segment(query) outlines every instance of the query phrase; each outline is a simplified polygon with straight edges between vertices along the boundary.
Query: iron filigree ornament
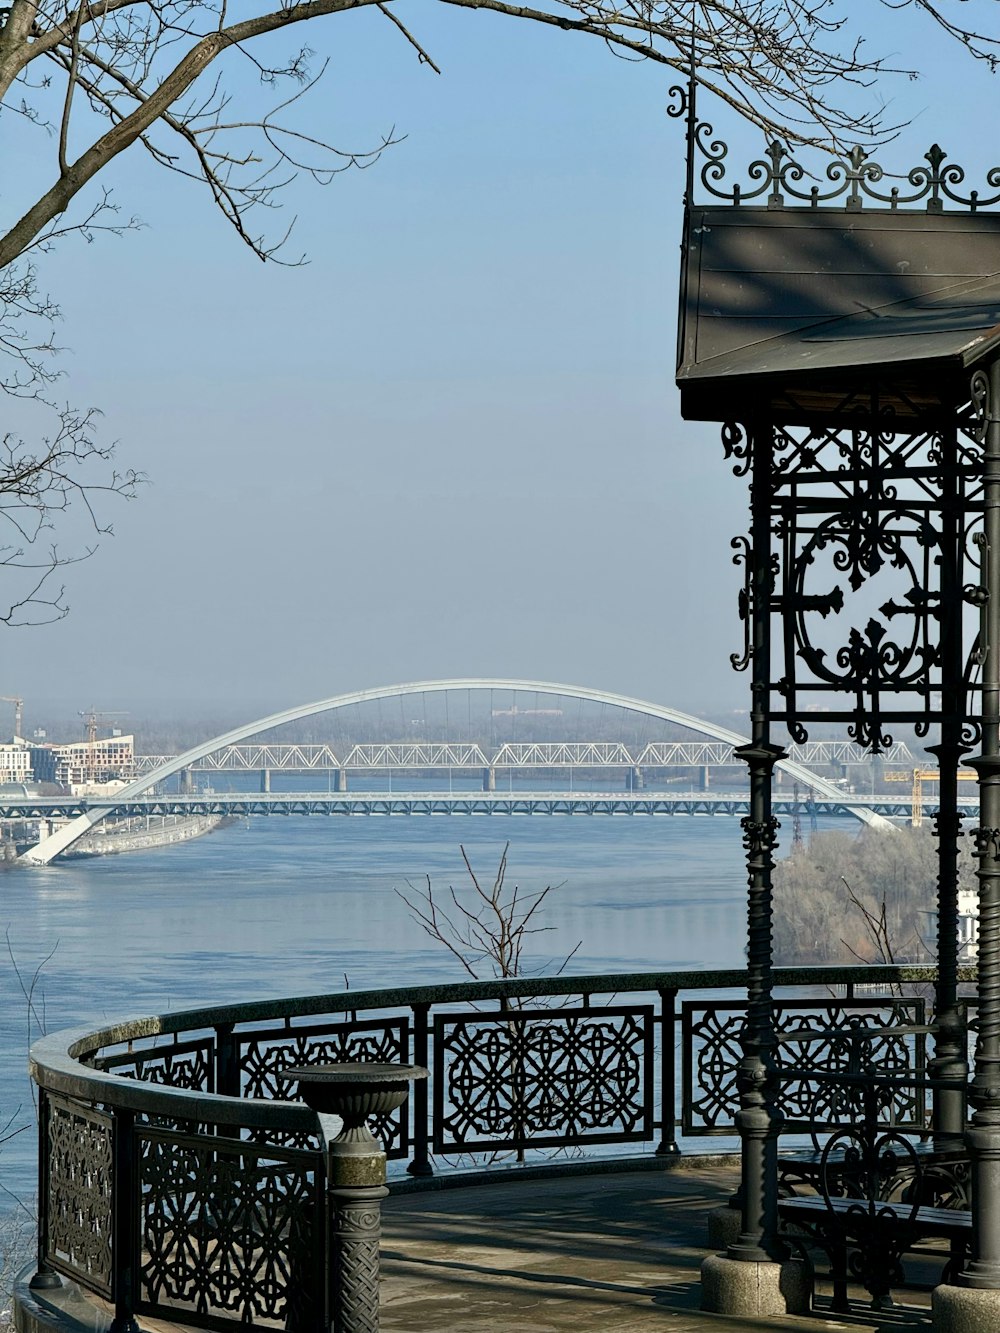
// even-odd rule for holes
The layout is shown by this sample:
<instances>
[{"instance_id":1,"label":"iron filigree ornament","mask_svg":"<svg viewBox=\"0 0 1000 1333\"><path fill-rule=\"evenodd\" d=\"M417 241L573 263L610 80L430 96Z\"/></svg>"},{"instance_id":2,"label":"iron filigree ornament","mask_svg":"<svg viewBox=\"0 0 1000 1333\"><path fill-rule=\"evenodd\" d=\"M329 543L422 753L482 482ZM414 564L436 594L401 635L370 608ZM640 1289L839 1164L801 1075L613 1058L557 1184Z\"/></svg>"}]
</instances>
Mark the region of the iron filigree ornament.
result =
<instances>
[{"instance_id":1,"label":"iron filigree ornament","mask_svg":"<svg viewBox=\"0 0 1000 1333\"><path fill-rule=\"evenodd\" d=\"M737 536L731 540L731 546L734 551L733 564L744 568L744 585L738 596L738 614L743 627L743 645L742 652L730 654L730 661L734 670L741 672L747 669L752 659L751 625L752 603L752 577L751 544L746 536Z\"/></svg>"},{"instance_id":2,"label":"iron filigree ornament","mask_svg":"<svg viewBox=\"0 0 1000 1333\"><path fill-rule=\"evenodd\" d=\"M728 422L723 424L721 433L725 460L734 459L733 476L742 477L748 474L752 461L752 449L748 435L740 424L733 422Z\"/></svg>"},{"instance_id":3,"label":"iron filigree ornament","mask_svg":"<svg viewBox=\"0 0 1000 1333\"><path fill-rule=\"evenodd\" d=\"M983 827L979 827L972 830L976 854L981 858L988 855L994 862L1000 862L1000 829Z\"/></svg>"},{"instance_id":4,"label":"iron filigree ornament","mask_svg":"<svg viewBox=\"0 0 1000 1333\"><path fill-rule=\"evenodd\" d=\"M751 433L734 426L723 427L724 448L746 470L751 449L756 455L752 500L758 519L767 513L772 550L758 553L745 538L734 543L735 563L745 566L739 613L743 624L743 652L732 656L733 667L743 670L752 658L752 618L763 610L754 603L764 595L763 572L768 572L767 605L781 668L776 679L756 684L761 693L776 692L782 702L771 714L801 744L820 695L826 720L848 723L850 737L874 753L891 747L893 724L912 726L923 736L955 703L942 704L945 664L941 641L955 602L942 600L950 590L979 606L977 526L981 524L982 468L977 449L962 445L958 431L943 432L937 423L902 431L895 416L877 411L855 426L849 399L838 424L810 427L779 426ZM947 504L962 517L942 527L938 517ZM970 690L975 667L972 661L955 688Z\"/></svg>"},{"instance_id":5,"label":"iron filigree ornament","mask_svg":"<svg viewBox=\"0 0 1000 1333\"><path fill-rule=\"evenodd\" d=\"M767 143L763 156L747 167L748 184L736 182L728 189L722 187L727 174L728 144L714 137L713 125L698 120L688 130L688 152L691 157L692 174L711 197L739 207L765 197L768 208L783 208L787 199L815 208L843 199L846 211L861 211L867 199L891 210L923 203L927 213L942 213L947 202L974 212L1000 204L1000 165L988 169L985 179L989 192L984 195L978 190L958 192L967 175L960 165L946 161L948 154L935 142L923 156L927 165L918 164L905 173L891 173L859 146L850 150L845 157L831 160L821 172L810 171L790 153L788 146L776 138ZM669 95L677 100L667 111L677 119L690 113L690 96L684 88L672 88ZM908 187L879 188L887 177L905 181ZM694 170L694 157L701 158L700 170Z\"/></svg>"},{"instance_id":6,"label":"iron filigree ornament","mask_svg":"<svg viewBox=\"0 0 1000 1333\"><path fill-rule=\"evenodd\" d=\"M978 370L972 376L970 386L970 395L974 418L973 434L975 439L981 444L985 442L987 425L991 412L991 396L989 379L985 372Z\"/></svg>"}]
</instances>

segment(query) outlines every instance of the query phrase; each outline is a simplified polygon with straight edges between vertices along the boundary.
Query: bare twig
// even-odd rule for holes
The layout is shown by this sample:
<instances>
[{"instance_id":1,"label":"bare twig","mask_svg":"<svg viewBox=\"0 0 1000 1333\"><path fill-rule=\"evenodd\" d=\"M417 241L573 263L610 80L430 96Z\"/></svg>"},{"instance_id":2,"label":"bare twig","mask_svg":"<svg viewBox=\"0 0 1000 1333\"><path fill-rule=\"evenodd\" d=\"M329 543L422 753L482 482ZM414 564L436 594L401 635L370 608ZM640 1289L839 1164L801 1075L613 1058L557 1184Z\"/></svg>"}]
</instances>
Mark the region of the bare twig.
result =
<instances>
[{"instance_id":1,"label":"bare twig","mask_svg":"<svg viewBox=\"0 0 1000 1333\"><path fill-rule=\"evenodd\" d=\"M463 845L460 850L472 898L452 885L448 889L448 907L443 907L428 875L421 887L406 881L406 890L394 890L425 933L448 951L470 978L480 979L484 973L500 979L524 975L524 947L528 937L548 931L553 927L535 924L537 913L549 894L558 886L548 885L538 893L525 895L516 884L511 888L507 885L508 842L504 848L491 887L484 887ZM580 942L557 964L557 972L562 973L580 946Z\"/></svg>"}]
</instances>

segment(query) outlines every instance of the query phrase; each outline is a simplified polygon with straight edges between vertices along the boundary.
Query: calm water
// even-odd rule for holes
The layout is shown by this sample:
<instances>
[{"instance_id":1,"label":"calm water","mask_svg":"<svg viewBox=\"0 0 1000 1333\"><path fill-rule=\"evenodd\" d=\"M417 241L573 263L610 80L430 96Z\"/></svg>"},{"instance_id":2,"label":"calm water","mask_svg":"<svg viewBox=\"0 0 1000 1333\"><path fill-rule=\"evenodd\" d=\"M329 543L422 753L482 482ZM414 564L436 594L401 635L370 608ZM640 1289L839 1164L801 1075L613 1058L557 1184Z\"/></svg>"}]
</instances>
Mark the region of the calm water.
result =
<instances>
[{"instance_id":1,"label":"calm water","mask_svg":"<svg viewBox=\"0 0 1000 1333\"><path fill-rule=\"evenodd\" d=\"M490 884L506 839L510 840L508 880L531 892L558 883L545 906L546 931L532 940L531 971L544 972L547 960L560 960L581 940L570 971L736 967L743 963L745 877L738 821L730 818L324 818L271 817L242 822L190 843L154 851L65 863L1 877L2 921L25 982L48 953L35 999L48 1030L210 1003L342 989L346 975L352 987L462 980L458 965L414 925L394 890L430 875L436 887L464 884L459 842L464 844L478 873ZM28 1018L9 959L0 960L3 1002L0 1014L0 1112L30 1121L30 1091L24 1074ZM33 1193L35 1142L30 1130L0 1149L0 1184L18 1195Z\"/></svg>"}]
</instances>

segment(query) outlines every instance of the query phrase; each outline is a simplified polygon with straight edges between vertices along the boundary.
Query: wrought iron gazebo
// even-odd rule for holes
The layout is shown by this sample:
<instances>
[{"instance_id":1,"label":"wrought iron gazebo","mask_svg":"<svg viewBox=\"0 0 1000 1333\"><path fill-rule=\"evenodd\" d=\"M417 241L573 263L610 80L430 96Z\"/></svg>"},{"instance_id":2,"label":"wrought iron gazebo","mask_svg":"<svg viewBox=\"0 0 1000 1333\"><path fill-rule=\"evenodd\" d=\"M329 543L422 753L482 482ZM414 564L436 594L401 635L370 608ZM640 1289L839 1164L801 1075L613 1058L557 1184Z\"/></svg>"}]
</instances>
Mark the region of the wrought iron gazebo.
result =
<instances>
[{"instance_id":1,"label":"wrought iron gazebo","mask_svg":"<svg viewBox=\"0 0 1000 1333\"><path fill-rule=\"evenodd\" d=\"M776 142L748 170L748 186L729 185L726 148L697 117L693 85L675 92L672 114L686 117L688 148L677 377L685 419L721 421L725 455L749 481L751 530L732 544L746 577L739 604L746 637L733 666L751 673L752 743L741 751L750 773L752 806L743 826L749 877L749 1007L739 1072L743 1169L741 1234L703 1273L706 1307L754 1314L790 1308L777 1223L776 1041L771 999L772 859L777 842L770 787L784 736L803 742L816 707L874 753L890 744L893 727L906 726L929 738L940 769L935 1057L932 1063L935 1145L966 1145L971 1158L973 1253L956 1286L934 1293L939 1327L980 1327L983 1309L1000 1316L1000 212L1000 168L988 172L988 195L964 190L964 172L935 144L922 164L895 181L859 148L814 178ZM965 1031L957 981L958 768L965 761L979 774L981 816L975 839L980 889L979 1014L974 1076L968 1081ZM747 1283L747 1264L758 1264L760 1283ZM965 1125L966 1090L974 1112Z\"/></svg>"}]
</instances>

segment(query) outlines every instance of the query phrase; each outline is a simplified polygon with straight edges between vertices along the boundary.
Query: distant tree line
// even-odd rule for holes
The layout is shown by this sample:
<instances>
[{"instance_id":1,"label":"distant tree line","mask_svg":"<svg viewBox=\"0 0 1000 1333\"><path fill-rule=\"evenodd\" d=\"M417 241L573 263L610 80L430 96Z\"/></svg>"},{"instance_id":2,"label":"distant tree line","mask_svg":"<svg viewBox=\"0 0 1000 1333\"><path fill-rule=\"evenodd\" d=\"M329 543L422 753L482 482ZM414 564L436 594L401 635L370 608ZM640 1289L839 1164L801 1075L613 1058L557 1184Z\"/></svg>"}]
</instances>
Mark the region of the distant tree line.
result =
<instances>
[{"instance_id":1,"label":"distant tree line","mask_svg":"<svg viewBox=\"0 0 1000 1333\"><path fill-rule=\"evenodd\" d=\"M904 827L892 834L865 827L857 834L842 832L818 832L775 867L775 958L778 965L843 964L860 961L925 962L937 953L933 914L936 910L937 844L930 826L916 828ZM961 841L960 872L962 886L975 887L972 841L967 837Z\"/></svg>"}]
</instances>

